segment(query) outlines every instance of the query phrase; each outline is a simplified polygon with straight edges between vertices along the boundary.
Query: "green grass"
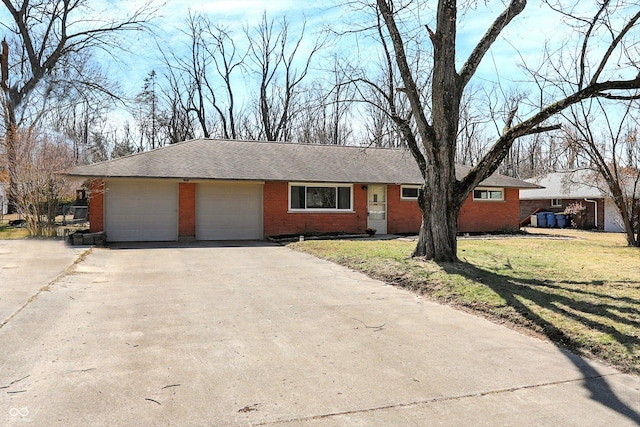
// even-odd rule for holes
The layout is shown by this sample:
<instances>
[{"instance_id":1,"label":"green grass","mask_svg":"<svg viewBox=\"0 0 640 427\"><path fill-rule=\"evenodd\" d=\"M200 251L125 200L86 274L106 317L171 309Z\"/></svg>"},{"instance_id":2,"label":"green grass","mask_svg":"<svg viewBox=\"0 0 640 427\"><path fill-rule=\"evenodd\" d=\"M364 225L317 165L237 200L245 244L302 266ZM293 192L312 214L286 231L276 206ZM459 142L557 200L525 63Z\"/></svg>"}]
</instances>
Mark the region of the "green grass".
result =
<instances>
[{"instance_id":1,"label":"green grass","mask_svg":"<svg viewBox=\"0 0 640 427\"><path fill-rule=\"evenodd\" d=\"M76 230L88 228L88 224L75 224L62 227L59 225L62 223L63 217L59 215L56 219L57 228L53 230L54 236L47 235L37 236L33 236L29 234L29 230L25 227L14 227L9 225L9 221L23 218L15 214L10 214L8 215L4 215L0 224L0 240L12 240L28 238L45 239L53 239L60 238L63 232L63 228L66 229L69 234Z\"/></svg>"},{"instance_id":2,"label":"green grass","mask_svg":"<svg viewBox=\"0 0 640 427\"><path fill-rule=\"evenodd\" d=\"M6 224L0 224L0 240L16 239L20 239L28 237L28 232L26 228L20 227L13 227Z\"/></svg>"},{"instance_id":3,"label":"green grass","mask_svg":"<svg viewBox=\"0 0 640 427\"><path fill-rule=\"evenodd\" d=\"M628 372L640 373L640 249L626 247L623 237L617 235L568 231L565 239L542 236L535 238L510 237L502 239L482 240L463 239L459 241L459 263L438 263L409 258L415 242L400 240L345 240L296 242L290 245L294 249L307 252L363 272L388 283L409 288L434 300L469 310L494 320L543 335L576 353L600 359Z\"/></svg>"}]
</instances>

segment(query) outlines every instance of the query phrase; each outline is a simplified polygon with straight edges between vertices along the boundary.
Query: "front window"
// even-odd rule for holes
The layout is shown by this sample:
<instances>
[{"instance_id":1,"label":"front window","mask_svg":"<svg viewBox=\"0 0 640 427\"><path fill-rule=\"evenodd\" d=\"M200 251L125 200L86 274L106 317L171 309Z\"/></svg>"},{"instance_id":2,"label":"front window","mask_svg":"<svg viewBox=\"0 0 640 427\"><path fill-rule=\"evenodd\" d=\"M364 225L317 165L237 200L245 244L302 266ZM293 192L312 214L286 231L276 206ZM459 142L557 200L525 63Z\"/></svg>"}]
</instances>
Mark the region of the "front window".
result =
<instances>
[{"instance_id":1,"label":"front window","mask_svg":"<svg viewBox=\"0 0 640 427\"><path fill-rule=\"evenodd\" d=\"M473 193L473 199L481 201L500 201L504 200L504 193L503 189L485 188L476 188Z\"/></svg>"},{"instance_id":2,"label":"front window","mask_svg":"<svg viewBox=\"0 0 640 427\"><path fill-rule=\"evenodd\" d=\"M562 207L562 199L552 199L551 203L551 207Z\"/></svg>"},{"instance_id":3,"label":"front window","mask_svg":"<svg viewBox=\"0 0 640 427\"><path fill-rule=\"evenodd\" d=\"M401 186L401 199L412 200L417 200L419 192L419 186Z\"/></svg>"},{"instance_id":4,"label":"front window","mask_svg":"<svg viewBox=\"0 0 640 427\"><path fill-rule=\"evenodd\" d=\"M312 184L314 185L294 184L290 184L290 210L352 210L352 185L334 185L330 184L324 185Z\"/></svg>"}]
</instances>

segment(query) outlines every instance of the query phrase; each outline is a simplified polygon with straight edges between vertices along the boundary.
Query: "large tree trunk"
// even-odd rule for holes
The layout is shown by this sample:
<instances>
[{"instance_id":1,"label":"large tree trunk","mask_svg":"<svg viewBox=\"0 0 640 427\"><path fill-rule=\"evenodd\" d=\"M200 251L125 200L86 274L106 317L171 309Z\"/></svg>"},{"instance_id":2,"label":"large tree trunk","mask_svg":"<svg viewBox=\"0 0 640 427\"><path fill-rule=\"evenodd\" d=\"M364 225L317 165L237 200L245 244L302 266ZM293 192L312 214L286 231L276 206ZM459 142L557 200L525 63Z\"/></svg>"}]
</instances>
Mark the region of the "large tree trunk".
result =
<instances>
[{"instance_id":1,"label":"large tree trunk","mask_svg":"<svg viewBox=\"0 0 640 427\"><path fill-rule=\"evenodd\" d=\"M3 94L4 123L6 131L5 135L4 144L6 156L6 163L5 165L9 180L9 186L7 189L8 213L16 213L16 192L17 188L16 171L18 140L17 127L15 117L15 113L8 94Z\"/></svg>"},{"instance_id":2,"label":"large tree trunk","mask_svg":"<svg viewBox=\"0 0 640 427\"><path fill-rule=\"evenodd\" d=\"M17 145L15 127L11 127L7 132L5 142L6 157L7 165L6 164L9 180L9 185L7 189L8 213L13 213L17 212L16 205L16 198L17 182L16 177L17 149Z\"/></svg>"},{"instance_id":3,"label":"large tree trunk","mask_svg":"<svg viewBox=\"0 0 640 427\"><path fill-rule=\"evenodd\" d=\"M640 242L636 236L633 220L633 205L629 210L626 204L621 188L615 180L611 182L608 182L609 188L612 193L614 202L622 220L625 230L626 238L628 246L640 246Z\"/></svg>"},{"instance_id":4,"label":"large tree trunk","mask_svg":"<svg viewBox=\"0 0 640 427\"><path fill-rule=\"evenodd\" d=\"M452 262L457 260L457 218L460 210L456 208L457 203L451 203L446 191L429 191L428 188L437 188L437 182L425 182L425 185L421 188L418 203L422 213L422 222L416 246L412 255L414 257L422 257L440 262Z\"/></svg>"},{"instance_id":5,"label":"large tree trunk","mask_svg":"<svg viewBox=\"0 0 640 427\"><path fill-rule=\"evenodd\" d=\"M15 192L16 186L15 175L13 171L16 160L16 125L15 114L9 91L8 80L8 59L9 51L6 39L1 42L0 59L0 88L2 91L2 98L1 102L3 111L2 112L6 132L4 143L6 154L6 167L9 177L9 188L7 189L8 207L9 213L15 212Z\"/></svg>"},{"instance_id":6,"label":"large tree trunk","mask_svg":"<svg viewBox=\"0 0 640 427\"><path fill-rule=\"evenodd\" d=\"M460 111L461 88L455 66L455 44L448 41L447 37L456 37L456 6L439 7L438 14L438 27L436 33L431 35L434 47L433 85L432 90L432 124L433 132L420 131L420 137L426 150L427 167L424 172L425 182L422 193L421 207L423 218L420 236L413 256L423 255L428 259L445 262L457 261L457 247L456 240L457 230L458 202L452 190L457 187L455 173L455 153Z\"/></svg>"}]
</instances>

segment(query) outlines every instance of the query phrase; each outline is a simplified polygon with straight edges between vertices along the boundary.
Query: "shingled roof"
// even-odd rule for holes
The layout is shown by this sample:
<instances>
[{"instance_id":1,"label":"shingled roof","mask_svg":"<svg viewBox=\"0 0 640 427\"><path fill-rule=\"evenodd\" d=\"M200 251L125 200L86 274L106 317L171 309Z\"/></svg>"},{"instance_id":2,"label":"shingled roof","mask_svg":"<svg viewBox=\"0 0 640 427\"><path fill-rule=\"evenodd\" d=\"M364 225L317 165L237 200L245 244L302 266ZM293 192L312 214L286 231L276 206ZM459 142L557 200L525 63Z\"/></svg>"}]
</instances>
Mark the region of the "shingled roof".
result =
<instances>
[{"instance_id":1,"label":"shingled roof","mask_svg":"<svg viewBox=\"0 0 640 427\"><path fill-rule=\"evenodd\" d=\"M287 181L337 183L402 184L421 184L422 178L416 162L407 150L361 147L227 140L197 139L179 143L148 151L94 164L74 167L66 172L68 176L94 178L158 178L257 181ZM540 188L536 185L498 174L494 174L481 183L482 186L516 188ZM469 171L469 167L456 165L456 175L460 178Z\"/></svg>"}]
</instances>

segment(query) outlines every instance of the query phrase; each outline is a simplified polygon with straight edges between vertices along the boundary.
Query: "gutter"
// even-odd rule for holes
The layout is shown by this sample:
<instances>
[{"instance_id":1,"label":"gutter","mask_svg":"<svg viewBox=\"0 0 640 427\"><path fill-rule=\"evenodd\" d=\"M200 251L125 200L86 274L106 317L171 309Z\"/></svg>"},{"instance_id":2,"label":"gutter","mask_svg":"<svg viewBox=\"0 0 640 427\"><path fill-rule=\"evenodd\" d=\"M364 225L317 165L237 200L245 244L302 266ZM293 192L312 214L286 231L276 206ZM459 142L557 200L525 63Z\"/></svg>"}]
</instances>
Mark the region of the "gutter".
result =
<instances>
[{"instance_id":1,"label":"gutter","mask_svg":"<svg viewBox=\"0 0 640 427\"><path fill-rule=\"evenodd\" d=\"M598 229L598 204L596 200L592 200L585 198L584 197L584 201L592 203L594 203L595 207L594 208L594 216L595 228Z\"/></svg>"}]
</instances>

